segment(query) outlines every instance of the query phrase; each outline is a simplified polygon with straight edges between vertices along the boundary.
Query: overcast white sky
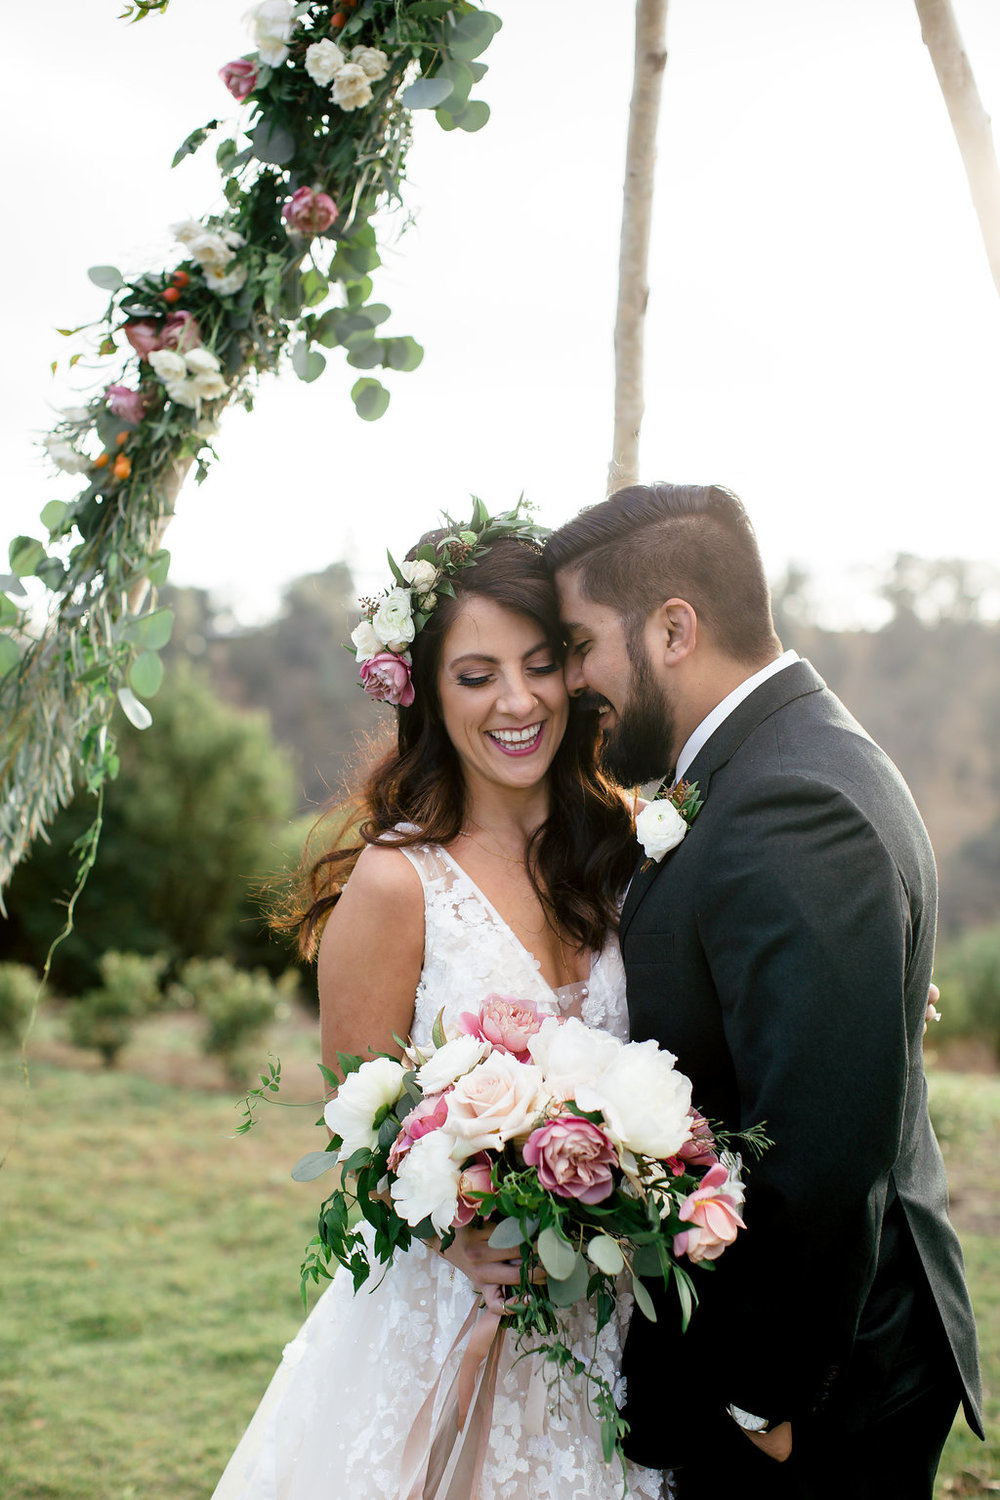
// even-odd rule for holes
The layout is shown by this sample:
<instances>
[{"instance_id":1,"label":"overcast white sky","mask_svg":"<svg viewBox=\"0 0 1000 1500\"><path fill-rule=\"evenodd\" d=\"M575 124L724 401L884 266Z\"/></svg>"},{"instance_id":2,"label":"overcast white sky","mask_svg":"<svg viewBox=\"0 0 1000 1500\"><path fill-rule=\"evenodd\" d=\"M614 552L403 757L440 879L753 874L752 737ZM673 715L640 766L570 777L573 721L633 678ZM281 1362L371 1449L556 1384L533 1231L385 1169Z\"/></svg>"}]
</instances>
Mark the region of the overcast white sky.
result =
<instances>
[{"instance_id":1,"label":"overcast white sky","mask_svg":"<svg viewBox=\"0 0 1000 1500\"><path fill-rule=\"evenodd\" d=\"M792 559L823 575L830 602L848 610L867 591L869 572L897 552L981 558L999 567L1000 312L952 133L910 0L671 0L651 269L643 477L731 484L754 518L772 577ZM505 26L485 57L491 69L478 90L494 114L478 135L443 134L429 114L418 118L406 205L418 215L376 276L376 295L394 308L389 330L414 335L427 349L417 373L386 376L393 402L381 422L361 423L347 396L356 375L333 350L326 374L308 387L290 373L262 385L255 413L226 415L210 480L184 492L167 538L174 582L211 588L250 620L270 612L284 583L346 554L367 585L383 582L385 545L400 553L445 508L460 514L471 491L501 509L526 490L551 525L603 496L611 433L613 324L624 143L631 78L633 6L622 0L494 0ZM170 171L172 152L193 126L232 111L216 69L248 49L243 0L173 0L168 14L126 27L117 0L48 0L44 43L24 37L10 56L0 108L9 169L7 230L1 247L7 356L0 362L4 530L39 534L38 510L66 486L52 479L33 444L69 393L50 379L48 362L71 351L53 330L98 316L105 297L85 279L88 265L112 262L134 272L170 257L169 223L219 207L212 150ZM954 0L986 109L1000 114L1000 9L995 0Z\"/></svg>"}]
</instances>

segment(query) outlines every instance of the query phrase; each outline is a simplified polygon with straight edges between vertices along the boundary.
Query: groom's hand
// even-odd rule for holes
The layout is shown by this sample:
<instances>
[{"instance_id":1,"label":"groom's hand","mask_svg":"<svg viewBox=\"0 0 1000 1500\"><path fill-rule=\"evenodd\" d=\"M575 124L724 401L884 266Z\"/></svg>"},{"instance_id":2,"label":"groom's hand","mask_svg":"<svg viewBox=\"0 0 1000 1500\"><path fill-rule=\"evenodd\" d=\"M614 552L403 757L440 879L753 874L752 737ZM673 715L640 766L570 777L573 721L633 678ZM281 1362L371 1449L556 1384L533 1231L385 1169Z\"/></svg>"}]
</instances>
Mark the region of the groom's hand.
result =
<instances>
[{"instance_id":1,"label":"groom's hand","mask_svg":"<svg viewBox=\"0 0 1000 1500\"><path fill-rule=\"evenodd\" d=\"M745 1436L766 1454L778 1462L783 1462L790 1457L792 1450L792 1427L790 1422L784 1421L767 1433L745 1432Z\"/></svg>"}]
</instances>

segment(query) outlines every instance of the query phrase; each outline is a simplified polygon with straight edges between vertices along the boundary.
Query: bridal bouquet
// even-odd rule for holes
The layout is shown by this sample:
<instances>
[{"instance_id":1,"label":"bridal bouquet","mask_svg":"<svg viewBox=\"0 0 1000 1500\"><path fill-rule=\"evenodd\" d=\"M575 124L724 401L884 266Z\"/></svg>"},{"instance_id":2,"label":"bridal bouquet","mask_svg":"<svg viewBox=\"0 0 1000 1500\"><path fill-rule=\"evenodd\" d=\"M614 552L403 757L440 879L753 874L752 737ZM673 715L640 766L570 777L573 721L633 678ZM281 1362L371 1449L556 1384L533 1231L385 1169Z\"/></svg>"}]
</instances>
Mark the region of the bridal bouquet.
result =
<instances>
[{"instance_id":1,"label":"bridal bouquet","mask_svg":"<svg viewBox=\"0 0 1000 1500\"><path fill-rule=\"evenodd\" d=\"M343 1169L341 1183L321 1207L318 1231L302 1268L303 1284L327 1275L331 1258L351 1271L356 1291L371 1274L371 1255L384 1264L419 1238L439 1237L445 1249L457 1229L479 1219L492 1225L491 1245L521 1256L520 1286L512 1289L505 1324L516 1331L519 1346L543 1353L563 1376L590 1380L592 1404L602 1423L605 1458L609 1462L625 1430L609 1387L571 1353L559 1334L558 1311L584 1298L594 1299L598 1333L611 1318L620 1287L630 1288L639 1311L654 1321L657 1313L645 1281L676 1287L685 1328L697 1294L686 1266L717 1259L743 1227L740 1158L728 1151L691 1104L691 1081L675 1068L675 1058L652 1041L625 1043L576 1019L543 1018L529 1001L492 994L449 1035L438 1016L430 1046L407 1045L403 1058L339 1056L344 1082L322 1070L338 1094L325 1105L324 1121L334 1136L325 1151L307 1154L292 1175L308 1181L338 1162ZM743 1135L755 1150L766 1144L758 1128ZM375 1231L362 1234L361 1218Z\"/></svg>"}]
</instances>

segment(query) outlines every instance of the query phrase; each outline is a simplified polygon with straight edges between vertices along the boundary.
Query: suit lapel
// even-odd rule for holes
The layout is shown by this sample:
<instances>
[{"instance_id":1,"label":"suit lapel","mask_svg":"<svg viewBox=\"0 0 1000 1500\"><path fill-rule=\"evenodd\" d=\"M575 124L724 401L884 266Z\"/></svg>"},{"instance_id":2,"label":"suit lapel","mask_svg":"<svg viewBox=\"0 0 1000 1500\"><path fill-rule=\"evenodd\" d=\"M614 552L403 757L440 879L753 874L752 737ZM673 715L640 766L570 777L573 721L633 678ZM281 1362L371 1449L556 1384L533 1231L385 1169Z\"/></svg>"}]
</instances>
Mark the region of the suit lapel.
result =
<instances>
[{"instance_id":1,"label":"suit lapel","mask_svg":"<svg viewBox=\"0 0 1000 1500\"><path fill-rule=\"evenodd\" d=\"M825 684L808 661L800 660L774 674L744 699L723 722L700 750L685 774L685 780L698 785L703 802L707 803L712 776L734 756L749 735L776 712L794 700L825 688ZM645 860L640 862L629 888L620 919L619 936L623 940L636 912L651 888L689 837L697 835L698 821L697 816L683 842L658 861L645 868ZM704 815L704 806L699 812L699 817Z\"/></svg>"}]
</instances>

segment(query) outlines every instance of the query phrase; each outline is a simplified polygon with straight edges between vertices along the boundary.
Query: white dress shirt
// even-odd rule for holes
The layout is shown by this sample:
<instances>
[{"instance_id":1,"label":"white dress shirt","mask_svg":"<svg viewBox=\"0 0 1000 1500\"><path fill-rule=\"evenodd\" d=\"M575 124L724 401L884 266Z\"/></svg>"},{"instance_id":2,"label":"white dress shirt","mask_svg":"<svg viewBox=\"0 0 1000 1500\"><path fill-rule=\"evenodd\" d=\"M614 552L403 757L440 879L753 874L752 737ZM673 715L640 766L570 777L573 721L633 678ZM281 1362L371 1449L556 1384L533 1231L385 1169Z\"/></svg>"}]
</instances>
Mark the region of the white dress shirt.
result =
<instances>
[{"instance_id":1,"label":"white dress shirt","mask_svg":"<svg viewBox=\"0 0 1000 1500\"><path fill-rule=\"evenodd\" d=\"M698 725L686 741L678 756L675 773L675 783L683 779L686 771L710 737L739 705L763 682L800 659L796 650L786 650L782 655L743 681L718 704Z\"/></svg>"}]
</instances>

